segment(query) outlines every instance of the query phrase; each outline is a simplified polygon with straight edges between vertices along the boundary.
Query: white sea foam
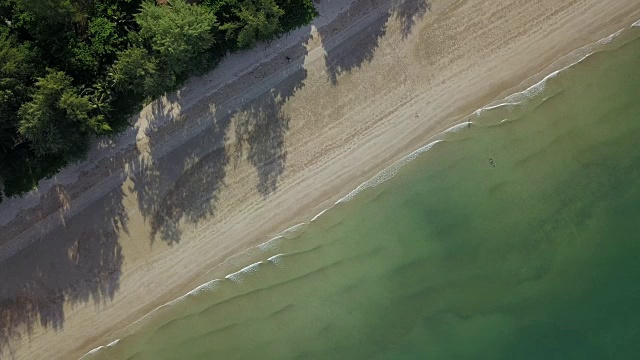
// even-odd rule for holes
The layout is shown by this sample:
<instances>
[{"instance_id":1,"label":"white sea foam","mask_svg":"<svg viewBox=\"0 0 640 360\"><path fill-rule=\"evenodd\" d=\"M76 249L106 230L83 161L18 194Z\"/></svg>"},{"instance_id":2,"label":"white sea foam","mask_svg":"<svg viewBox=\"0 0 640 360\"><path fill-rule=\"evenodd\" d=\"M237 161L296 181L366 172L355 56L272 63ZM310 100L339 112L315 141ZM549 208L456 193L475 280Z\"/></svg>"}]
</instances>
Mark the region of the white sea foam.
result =
<instances>
[{"instance_id":1,"label":"white sea foam","mask_svg":"<svg viewBox=\"0 0 640 360\"><path fill-rule=\"evenodd\" d=\"M598 41L599 44L606 44L610 43L625 30L623 29L621 29L616 32L610 35L609 36ZM632 26L633 28L633 25Z\"/></svg>"},{"instance_id":2,"label":"white sea foam","mask_svg":"<svg viewBox=\"0 0 640 360\"><path fill-rule=\"evenodd\" d=\"M635 23L633 23L631 27L640 27L640 20L636 21Z\"/></svg>"},{"instance_id":3,"label":"white sea foam","mask_svg":"<svg viewBox=\"0 0 640 360\"><path fill-rule=\"evenodd\" d=\"M590 44L576 50L569 55L577 60L571 62L562 68L551 73L538 82L524 90L510 95L503 99L483 107L475 111L474 114L479 117L480 116L487 111L494 110L502 107L517 106L541 93L546 89L548 81L552 79L573 66L580 63L595 53L594 49L596 44L603 45L611 43L612 41L623 33L624 29L622 29L600 40L593 44ZM640 20L632 25L631 27L640 26Z\"/></svg>"},{"instance_id":4,"label":"white sea foam","mask_svg":"<svg viewBox=\"0 0 640 360\"><path fill-rule=\"evenodd\" d=\"M368 188L374 187L379 185L394 177L401 168L415 159L421 154L427 151L442 140L436 140L411 153L377 174L371 179L363 183L344 197L338 200L336 204L347 202L351 200L359 193Z\"/></svg>"},{"instance_id":5,"label":"white sea foam","mask_svg":"<svg viewBox=\"0 0 640 360\"><path fill-rule=\"evenodd\" d=\"M478 117L482 116L485 112L498 109L502 107L517 106L541 93L546 89L548 81L556 77L560 74L573 66L582 62L594 53L593 49L593 45L587 45L571 54L579 59L574 61L558 70L551 73L538 82L524 90L513 94L506 97L502 100L483 107L475 111L474 114ZM600 44L608 44L613 38L621 33L621 31L619 31L599 41Z\"/></svg>"},{"instance_id":6,"label":"white sea foam","mask_svg":"<svg viewBox=\"0 0 640 360\"><path fill-rule=\"evenodd\" d=\"M289 235L294 234L308 224L303 222L304 223L299 223L288 228L283 231L267 241L257 246L258 250L265 252L269 250L273 249L277 247L279 242L284 239Z\"/></svg>"},{"instance_id":7,"label":"white sea foam","mask_svg":"<svg viewBox=\"0 0 640 360\"><path fill-rule=\"evenodd\" d=\"M557 76L565 68L555 71L548 75L538 82L526 89L508 96L499 102L480 108L473 113L478 117L482 116L485 112L498 109L498 108L512 106L516 106L544 91L546 87L547 81ZM568 66L572 66L573 64Z\"/></svg>"},{"instance_id":8,"label":"white sea foam","mask_svg":"<svg viewBox=\"0 0 640 360\"><path fill-rule=\"evenodd\" d=\"M278 254L266 259L270 262L277 266L281 265L285 255L283 254Z\"/></svg>"},{"instance_id":9,"label":"white sea foam","mask_svg":"<svg viewBox=\"0 0 640 360\"><path fill-rule=\"evenodd\" d=\"M465 121L465 122L455 125L445 130L443 133L452 133L464 130L465 129L473 122L469 121Z\"/></svg>"},{"instance_id":10,"label":"white sea foam","mask_svg":"<svg viewBox=\"0 0 640 360\"><path fill-rule=\"evenodd\" d=\"M242 282L247 275L254 273L258 271L260 266L264 263L263 261L259 261L259 262L254 263L234 273L225 276L225 280L226 279L236 282Z\"/></svg>"},{"instance_id":11,"label":"white sea foam","mask_svg":"<svg viewBox=\"0 0 640 360\"><path fill-rule=\"evenodd\" d=\"M312 224L315 221L328 210L330 209L329 208L322 210L322 211L313 217L310 221Z\"/></svg>"},{"instance_id":12,"label":"white sea foam","mask_svg":"<svg viewBox=\"0 0 640 360\"><path fill-rule=\"evenodd\" d=\"M121 339L117 339L113 341L105 346L99 346L91 350L81 357L80 360L84 359L102 350L103 349L115 346L120 340Z\"/></svg>"},{"instance_id":13,"label":"white sea foam","mask_svg":"<svg viewBox=\"0 0 640 360\"><path fill-rule=\"evenodd\" d=\"M258 249L261 251L265 252L271 249L276 248L279 242L283 239L284 239L284 236L280 235L278 235L271 239L259 245L258 244Z\"/></svg>"}]
</instances>

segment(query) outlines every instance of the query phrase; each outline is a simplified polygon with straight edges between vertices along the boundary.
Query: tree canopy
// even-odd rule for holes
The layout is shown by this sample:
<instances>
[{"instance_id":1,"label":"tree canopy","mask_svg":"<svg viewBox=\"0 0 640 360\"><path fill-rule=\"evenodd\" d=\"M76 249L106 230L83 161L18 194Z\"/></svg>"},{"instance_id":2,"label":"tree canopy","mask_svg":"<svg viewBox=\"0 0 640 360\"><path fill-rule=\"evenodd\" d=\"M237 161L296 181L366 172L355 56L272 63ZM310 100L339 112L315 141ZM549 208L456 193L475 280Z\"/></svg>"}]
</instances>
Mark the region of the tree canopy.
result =
<instances>
[{"instance_id":1,"label":"tree canopy","mask_svg":"<svg viewBox=\"0 0 640 360\"><path fill-rule=\"evenodd\" d=\"M155 57L161 60L174 76L178 77L192 68L192 61L197 59L214 45L214 32L217 27L216 18L211 9L207 7L190 5L181 0L176 0L168 6L156 6L154 2L143 2L141 13L137 14L136 19L140 27L139 35L150 47Z\"/></svg>"},{"instance_id":2,"label":"tree canopy","mask_svg":"<svg viewBox=\"0 0 640 360\"><path fill-rule=\"evenodd\" d=\"M240 5L234 12L239 20L227 23L221 26L220 29L227 32L227 38L232 38L237 37L237 46L241 48L246 48L254 45L256 41L263 41L271 39L273 36L282 30L279 19L284 15L284 11L278 7L274 0L247 0Z\"/></svg>"},{"instance_id":3,"label":"tree canopy","mask_svg":"<svg viewBox=\"0 0 640 360\"><path fill-rule=\"evenodd\" d=\"M30 100L22 105L19 110L19 123L18 132L28 141L33 152L38 156L55 155L70 160L74 160L81 157L88 144L89 134L105 134L112 130L102 114L97 114L96 108L89 97L79 94L77 88L72 85L72 79L63 72L50 70L46 76L38 79L35 85L35 90Z\"/></svg>"},{"instance_id":4,"label":"tree canopy","mask_svg":"<svg viewBox=\"0 0 640 360\"><path fill-rule=\"evenodd\" d=\"M161 5L150 0L0 0L0 197L21 194L35 187L39 180L53 175L66 164L83 158L93 137L116 134L129 126L129 118L146 102L176 88L189 77L211 69L227 52L252 46L259 41L266 41L309 22L318 15L311 0L203 0L198 4L190 4L182 0L168 0Z\"/></svg>"}]
</instances>

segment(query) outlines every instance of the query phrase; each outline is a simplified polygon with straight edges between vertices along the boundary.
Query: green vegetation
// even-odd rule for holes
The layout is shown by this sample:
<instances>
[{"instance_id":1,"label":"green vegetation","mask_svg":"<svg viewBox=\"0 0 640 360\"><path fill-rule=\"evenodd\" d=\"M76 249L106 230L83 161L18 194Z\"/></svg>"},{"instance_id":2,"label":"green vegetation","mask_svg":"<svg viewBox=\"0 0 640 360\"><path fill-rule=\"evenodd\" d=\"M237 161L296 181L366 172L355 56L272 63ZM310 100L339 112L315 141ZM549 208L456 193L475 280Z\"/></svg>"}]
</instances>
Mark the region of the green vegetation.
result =
<instances>
[{"instance_id":1,"label":"green vegetation","mask_svg":"<svg viewBox=\"0 0 640 360\"><path fill-rule=\"evenodd\" d=\"M97 136L111 136L127 128L129 119L146 102L176 88L191 76L210 70L228 52L250 47L258 41L266 41L310 22L317 14L311 0L210 0L196 1L174 0L157 2L137 0L0 0L0 182L4 189L0 197L18 195L33 189L40 179L52 176L68 163L82 159L88 150L91 139Z\"/></svg>"},{"instance_id":2,"label":"green vegetation","mask_svg":"<svg viewBox=\"0 0 640 360\"><path fill-rule=\"evenodd\" d=\"M237 46L241 48L253 46L256 41L261 40L267 40L271 38L281 30L279 19L285 12L278 7L274 0L247 0L241 5L239 9L234 9L234 13L239 19L229 22L221 26L219 30L226 31L226 39L232 39L237 38Z\"/></svg>"}]
</instances>

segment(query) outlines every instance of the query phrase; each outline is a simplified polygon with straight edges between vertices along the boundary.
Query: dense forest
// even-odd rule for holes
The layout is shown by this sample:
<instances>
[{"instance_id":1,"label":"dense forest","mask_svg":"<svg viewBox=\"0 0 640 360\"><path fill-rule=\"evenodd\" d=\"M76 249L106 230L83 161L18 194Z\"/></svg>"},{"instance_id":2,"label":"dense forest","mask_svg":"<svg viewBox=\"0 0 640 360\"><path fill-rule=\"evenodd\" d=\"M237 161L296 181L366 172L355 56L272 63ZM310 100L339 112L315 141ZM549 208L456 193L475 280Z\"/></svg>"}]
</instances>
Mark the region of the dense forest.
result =
<instances>
[{"instance_id":1,"label":"dense forest","mask_svg":"<svg viewBox=\"0 0 640 360\"><path fill-rule=\"evenodd\" d=\"M52 176L68 163L80 160L85 156L93 137L115 135L127 128L132 115L139 111L144 104L166 92L174 90L188 78L212 69L219 60L229 52L253 46L258 41L265 41L308 23L318 14L310 0L157 0L0 0L0 185L5 196L20 195L34 188L40 179Z\"/></svg>"}]
</instances>

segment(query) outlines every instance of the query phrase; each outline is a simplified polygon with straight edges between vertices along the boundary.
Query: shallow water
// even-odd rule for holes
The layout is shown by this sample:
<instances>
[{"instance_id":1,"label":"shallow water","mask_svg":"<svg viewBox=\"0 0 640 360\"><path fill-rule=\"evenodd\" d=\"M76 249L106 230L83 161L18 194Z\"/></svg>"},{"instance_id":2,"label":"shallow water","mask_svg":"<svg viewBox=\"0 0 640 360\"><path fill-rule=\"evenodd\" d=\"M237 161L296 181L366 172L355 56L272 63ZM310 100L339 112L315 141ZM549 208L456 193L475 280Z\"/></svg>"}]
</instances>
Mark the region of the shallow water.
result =
<instances>
[{"instance_id":1,"label":"shallow water","mask_svg":"<svg viewBox=\"0 0 640 360\"><path fill-rule=\"evenodd\" d=\"M315 221L261 247L257 257L262 261L223 280L214 281L152 314L131 329L117 343L89 354L86 358L107 359L581 359L631 358L640 351L640 260L640 38L597 53L548 80L535 96L517 105L499 107L474 115L472 125L458 128L404 167L391 179L331 208Z\"/></svg>"}]
</instances>

